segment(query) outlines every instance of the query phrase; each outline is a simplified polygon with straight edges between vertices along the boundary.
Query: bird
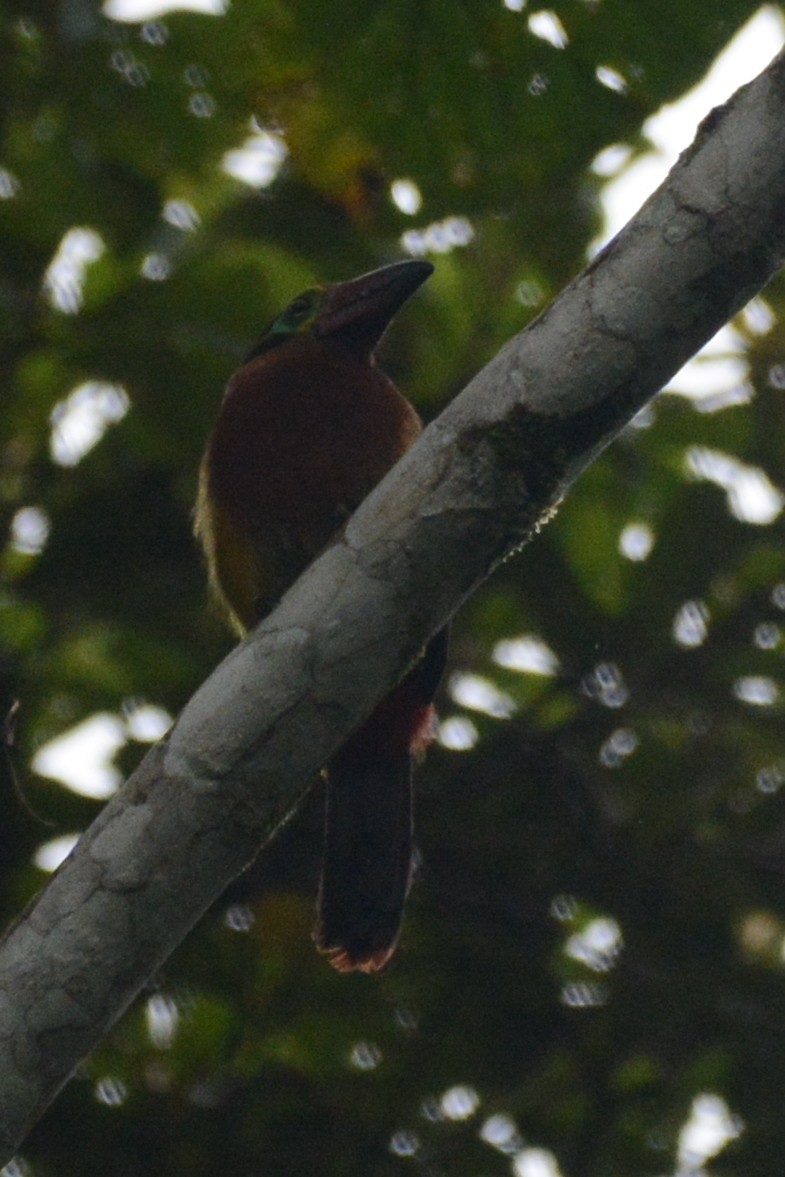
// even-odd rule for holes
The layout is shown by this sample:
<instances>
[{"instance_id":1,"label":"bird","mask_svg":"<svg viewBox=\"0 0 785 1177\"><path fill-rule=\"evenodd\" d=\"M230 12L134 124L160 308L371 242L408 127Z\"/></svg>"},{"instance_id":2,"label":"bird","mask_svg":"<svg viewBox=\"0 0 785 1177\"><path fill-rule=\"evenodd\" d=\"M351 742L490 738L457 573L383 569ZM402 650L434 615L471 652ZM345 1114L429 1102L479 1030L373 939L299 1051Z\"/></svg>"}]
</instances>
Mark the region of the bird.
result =
<instances>
[{"instance_id":1,"label":"bird","mask_svg":"<svg viewBox=\"0 0 785 1177\"><path fill-rule=\"evenodd\" d=\"M205 555L210 586L240 637L266 616L315 557L334 540L354 510L413 443L423 428L416 410L375 362L375 350L395 314L434 271L428 261L407 258L345 281L311 288L298 295L273 321L230 379L200 465L194 529ZM447 634L445 629L431 639L414 667L331 759L323 771L326 782L324 845L313 940L337 971L373 973L385 965L395 950L412 873L412 768L436 734L434 699L446 662Z\"/></svg>"}]
</instances>

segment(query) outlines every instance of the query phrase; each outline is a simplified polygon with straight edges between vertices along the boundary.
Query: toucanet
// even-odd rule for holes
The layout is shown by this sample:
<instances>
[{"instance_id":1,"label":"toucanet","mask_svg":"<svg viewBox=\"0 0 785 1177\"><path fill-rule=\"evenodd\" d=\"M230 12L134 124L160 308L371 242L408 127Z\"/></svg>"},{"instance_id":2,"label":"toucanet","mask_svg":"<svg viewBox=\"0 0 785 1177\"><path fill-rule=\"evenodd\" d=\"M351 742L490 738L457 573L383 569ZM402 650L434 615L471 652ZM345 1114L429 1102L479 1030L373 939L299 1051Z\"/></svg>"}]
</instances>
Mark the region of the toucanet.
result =
<instances>
[{"instance_id":1,"label":"toucanet","mask_svg":"<svg viewBox=\"0 0 785 1177\"><path fill-rule=\"evenodd\" d=\"M201 464L195 529L206 554L211 584L241 635L268 613L303 570L331 541L354 510L414 441L423 427L413 407L375 363L374 350L397 311L433 272L431 264L407 259L347 281L304 291L276 318L229 382ZM412 763L434 736L434 698L446 657L446 631L434 637L415 666L326 766L327 794L324 854L314 940L337 970L370 972L382 967L395 949L411 875L412 843Z\"/></svg>"}]
</instances>

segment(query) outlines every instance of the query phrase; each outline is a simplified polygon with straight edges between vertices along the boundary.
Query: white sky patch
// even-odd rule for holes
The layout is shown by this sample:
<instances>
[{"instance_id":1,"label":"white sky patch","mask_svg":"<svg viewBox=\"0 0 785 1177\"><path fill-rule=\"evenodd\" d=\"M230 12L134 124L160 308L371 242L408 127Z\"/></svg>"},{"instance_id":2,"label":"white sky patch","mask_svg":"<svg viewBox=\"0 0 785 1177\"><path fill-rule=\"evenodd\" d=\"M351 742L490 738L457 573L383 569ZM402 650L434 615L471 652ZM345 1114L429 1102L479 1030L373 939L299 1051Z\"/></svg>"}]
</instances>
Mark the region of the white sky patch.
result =
<instances>
[{"instance_id":1,"label":"white sky patch","mask_svg":"<svg viewBox=\"0 0 785 1177\"><path fill-rule=\"evenodd\" d=\"M770 304L761 294L752 298L741 313L746 328L752 335L761 336L768 334L776 324L777 318Z\"/></svg>"},{"instance_id":2,"label":"white sky patch","mask_svg":"<svg viewBox=\"0 0 785 1177\"><path fill-rule=\"evenodd\" d=\"M21 186L19 181L16 176L4 167L0 167L0 200L10 199L16 196L20 190Z\"/></svg>"},{"instance_id":3,"label":"white sky patch","mask_svg":"<svg viewBox=\"0 0 785 1177\"><path fill-rule=\"evenodd\" d=\"M654 423L656 419L656 413L651 403L643 406L632 418L629 423L629 427L633 429L642 430L650 428Z\"/></svg>"},{"instance_id":4,"label":"white sky patch","mask_svg":"<svg viewBox=\"0 0 785 1177\"><path fill-rule=\"evenodd\" d=\"M776 681L767 676L745 676L737 679L733 685L733 694L741 701L754 706L770 706L777 702L780 695L780 689Z\"/></svg>"},{"instance_id":5,"label":"white sky patch","mask_svg":"<svg viewBox=\"0 0 785 1177\"><path fill-rule=\"evenodd\" d=\"M240 147L226 152L222 160L222 167L225 172L244 183L255 188L266 188L275 180L288 154L288 150L282 138L262 128L252 118L251 123L253 133L249 135Z\"/></svg>"},{"instance_id":6,"label":"white sky patch","mask_svg":"<svg viewBox=\"0 0 785 1177\"><path fill-rule=\"evenodd\" d=\"M624 681L623 675L619 666L612 662L601 662L582 680L582 688L584 693L602 705L612 709L617 709L623 707L629 699L629 691Z\"/></svg>"},{"instance_id":7,"label":"white sky patch","mask_svg":"<svg viewBox=\"0 0 785 1177\"><path fill-rule=\"evenodd\" d=\"M155 994L147 1000L145 1008L145 1017L147 1032L151 1042L159 1050L171 1049L179 1023L179 1012L176 1002L171 998L163 994Z\"/></svg>"},{"instance_id":8,"label":"white sky patch","mask_svg":"<svg viewBox=\"0 0 785 1177\"><path fill-rule=\"evenodd\" d=\"M173 721L172 717L164 708L157 705L143 702L134 702L124 709L124 715L127 733L131 739L144 743L152 743L163 737L170 727Z\"/></svg>"},{"instance_id":9,"label":"white sky patch","mask_svg":"<svg viewBox=\"0 0 785 1177\"><path fill-rule=\"evenodd\" d=\"M153 743L164 735L174 721L164 707L142 700L133 699L124 703L122 716L107 712L98 712L45 744L36 753L32 762L33 770L41 775L58 781L77 794L97 799L105 799L113 795L123 778L112 761L129 739L142 743Z\"/></svg>"},{"instance_id":10,"label":"white sky patch","mask_svg":"<svg viewBox=\"0 0 785 1177\"><path fill-rule=\"evenodd\" d=\"M537 1148L525 1148L518 1153L513 1162L512 1170L515 1177L564 1177L554 1154L548 1150Z\"/></svg>"},{"instance_id":11,"label":"white sky patch","mask_svg":"<svg viewBox=\"0 0 785 1177\"><path fill-rule=\"evenodd\" d=\"M415 215L420 209L422 205L422 194L416 183L410 179L403 178L394 181L391 185L390 192L391 199L398 209L406 215Z\"/></svg>"},{"instance_id":12,"label":"white sky patch","mask_svg":"<svg viewBox=\"0 0 785 1177\"><path fill-rule=\"evenodd\" d=\"M711 481L726 491L729 512L740 521L761 526L771 524L780 514L785 504L785 497L779 489L772 484L765 472L758 468L746 465L736 458L722 452L698 446L688 448L685 457L687 473L696 479Z\"/></svg>"},{"instance_id":13,"label":"white sky patch","mask_svg":"<svg viewBox=\"0 0 785 1177\"><path fill-rule=\"evenodd\" d=\"M171 263L168 257L164 254L160 252L154 252L146 255L143 260L139 271L143 278L154 281L163 281L167 279L171 272Z\"/></svg>"},{"instance_id":14,"label":"white sky patch","mask_svg":"<svg viewBox=\"0 0 785 1177\"><path fill-rule=\"evenodd\" d=\"M621 73L612 67L605 65L599 65L595 71L595 76L598 82L606 88L618 93L623 93L627 90L628 84L626 79Z\"/></svg>"},{"instance_id":15,"label":"white sky patch","mask_svg":"<svg viewBox=\"0 0 785 1177\"><path fill-rule=\"evenodd\" d=\"M582 963L595 972L607 972L613 967L623 946L622 929L612 917L597 917L589 922L582 930L569 937L564 949L567 956Z\"/></svg>"},{"instance_id":16,"label":"white sky patch","mask_svg":"<svg viewBox=\"0 0 785 1177\"><path fill-rule=\"evenodd\" d=\"M229 0L105 0L102 11L105 16L114 20L128 22L135 22L153 19L174 11L185 10L218 16L226 14L229 7Z\"/></svg>"},{"instance_id":17,"label":"white sky patch","mask_svg":"<svg viewBox=\"0 0 785 1177\"><path fill-rule=\"evenodd\" d=\"M104 1076L97 1081L94 1088L95 1099L100 1103L110 1107L121 1107L125 1102L128 1095L127 1087L123 1080L114 1076Z\"/></svg>"},{"instance_id":18,"label":"white sky patch","mask_svg":"<svg viewBox=\"0 0 785 1177\"><path fill-rule=\"evenodd\" d=\"M464 216L451 216L440 222L435 222L421 230L409 230L401 236L401 247L412 256L419 257L428 253L441 254L450 252L455 248L466 247L474 239L474 230L470 221Z\"/></svg>"},{"instance_id":19,"label":"white sky patch","mask_svg":"<svg viewBox=\"0 0 785 1177\"><path fill-rule=\"evenodd\" d=\"M542 639L535 635L522 635L516 638L502 640L495 645L492 656L495 662L506 669L524 673L545 676L553 676L558 672L560 665L558 657Z\"/></svg>"},{"instance_id":20,"label":"white sky patch","mask_svg":"<svg viewBox=\"0 0 785 1177\"><path fill-rule=\"evenodd\" d=\"M708 635L708 628L710 617L709 611L705 603L699 600L689 600L680 606L676 614L672 627L672 635L675 642L686 649L692 649L700 647L705 641Z\"/></svg>"},{"instance_id":21,"label":"white sky patch","mask_svg":"<svg viewBox=\"0 0 785 1177\"><path fill-rule=\"evenodd\" d=\"M702 81L675 103L666 105L645 121L642 131L652 144L652 150L639 158L603 189L601 201L605 214L605 224L601 238L592 245L593 253L618 233L665 177L681 153L693 141L699 122L715 107L727 101L738 88L761 72L785 42L785 17L772 5L765 5L743 26L718 57ZM596 158L603 160L604 152Z\"/></svg>"},{"instance_id":22,"label":"white sky patch","mask_svg":"<svg viewBox=\"0 0 785 1177\"><path fill-rule=\"evenodd\" d=\"M97 444L110 426L122 420L129 408L129 400L122 386L99 381L90 381L78 386L63 400L56 404L51 414L50 454L56 464L67 467L74 466Z\"/></svg>"},{"instance_id":23,"label":"white sky patch","mask_svg":"<svg viewBox=\"0 0 785 1177\"><path fill-rule=\"evenodd\" d=\"M639 739L635 731L630 728L623 727L614 730L601 746L598 757L599 763L604 767L610 769L619 768L629 756L635 752L639 744Z\"/></svg>"},{"instance_id":24,"label":"white sky patch","mask_svg":"<svg viewBox=\"0 0 785 1177\"><path fill-rule=\"evenodd\" d=\"M553 897L549 906L549 914L561 923L569 923L573 921L578 913L579 909L578 901L573 895L563 894L558 894Z\"/></svg>"},{"instance_id":25,"label":"white sky patch","mask_svg":"<svg viewBox=\"0 0 785 1177\"><path fill-rule=\"evenodd\" d=\"M479 734L473 722L467 716L452 716L440 722L438 732L438 742L448 750L457 752L468 751L475 747L479 739Z\"/></svg>"},{"instance_id":26,"label":"white sky patch","mask_svg":"<svg viewBox=\"0 0 785 1177\"><path fill-rule=\"evenodd\" d=\"M190 201L183 199L170 199L165 202L162 212L163 219L174 227L184 232L195 231L200 223L201 217Z\"/></svg>"},{"instance_id":27,"label":"white sky patch","mask_svg":"<svg viewBox=\"0 0 785 1177\"><path fill-rule=\"evenodd\" d=\"M381 1049L375 1043L366 1041L359 1041L352 1046L349 1057L350 1065L361 1071L367 1072L376 1069L384 1059Z\"/></svg>"},{"instance_id":28,"label":"white sky patch","mask_svg":"<svg viewBox=\"0 0 785 1177\"><path fill-rule=\"evenodd\" d=\"M516 705L512 697L499 689L491 680L473 673L457 673L451 677L449 686L450 694L454 701L460 705L486 714L494 718L503 719L509 718L516 711Z\"/></svg>"},{"instance_id":29,"label":"white sky patch","mask_svg":"<svg viewBox=\"0 0 785 1177\"><path fill-rule=\"evenodd\" d=\"M113 795L121 782L121 774L111 761L127 741L126 727L119 717L107 712L97 712L79 724L43 745L32 758L32 769L40 775L58 781L73 792L83 796L103 800Z\"/></svg>"},{"instance_id":30,"label":"white sky patch","mask_svg":"<svg viewBox=\"0 0 785 1177\"><path fill-rule=\"evenodd\" d=\"M596 982L572 982L563 986L560 993L560 1002L571 1009L590 1009L599 1008L606 1005L609 997L607 987Z\"/></svg>"},{"instance_id":31,"label":"white sky patch","mask_svg":"<svg viewBox=\"0 0 785 1177\"><path fill-rule=\"evenodd\" d=\"M253 926L255 921L255 917L251 908L243 904L233 904L226 909L223 922L225 926L232 931L238 933L247 933Z\"/></svg>"},{"instance_id":32,"label":"white sky patch","mask_svg":"<svg viewBox=\"0 0 785 1177\"><path fill-rule=\"evenodd\" d=\"M439 1101L441 1111L447 1119L454 1121L462 1121L470 1118L477 1110L480 1104L480 1097L475 1089L466 1085L457 1085L444 1092Z\"/></svg>"},{"instance_id":33,"label":"white sky patch","mask_svg":"<svg viewBox=\"0 0 785 1177\"><path fill-rule=\"evenodd\" d=\"M767 375L767 381L771 387L775 388L781 391L785 388L785 364L779 363L770 366Z\"/></svg>"},{"instance_id":34,"label":"white sky patch","mask_svg":"<svg viewBox=\"0 0 785 1177\"><path fill-rule=\"evenodd\" d=\"M187 109L189 113L198 118L211 118L215 113L217 108L214 97L209 93L205 91L199 91L192 94L188 100L187 105Z\"/></svg>"},{"instance_id":35,"label":"white sky patch","mask_svg":"<svg viewBox=\"0 0 785 1177\"><path fill-rule=\"evenodd\" d=\"M630 561L637 562L645 561L651 553L655 540L654 532L649 525L643 522L631 522L622 529L619 538L619 552Z\"/></svg>"},{"instance_id":36,"label":"white sky patch","mask_svg":"<svg viewBox=\"0 0 785 1177\"><path fill-rule=\"evenodd\" d=\"M605 218L604 230L589 248L590 257L620 231L653 191L661 184L681 153L693 141L699 122L715 107L725 102L738 88L761 72L785 42L785 17L774 5L765 5L747 22L718 57L703 80L675 103L664 106L644 123L643 132L652 144L652 150L615 173L609 167L621 161L622 144L604 149L592 164L596 174L614 176L604 187L601 197ZM748 374L744 341L728 328L723 328L716 343L713 339L670 381L669 389L694 399L721 394L720 399L707 408L720 408L747 398L744 387ZM599 78L597 79L614 88L610 79Z\"/></svg>"},{"instance_id":37,"label":"white sky patch","mask_svg":"<svg viewBox=\"0 0 785 1177\"><path fill-rule=\"evenodd\" d=\"M594 173L600 177L609 178L617 175L628 163L632 154L632 147L624 143L615 143L601 150L593 161L591 166Z\"/></svg>"},{"instance_id":38,"label":"white sky patch","mask_svg":"<svg viewBox=\"0 0 785 1177\"><path fill-rule=\"evenodd\" d=\"M47 872L52 872L58 868L68 855L76 844L80 835L75 833L61 835L42 844L37 849L33 857L34 864L40 869Z\"/></svg>"},{"instance_id":39,"label":"white sky patch","mask_svg":"<svg viewBox=\"0 0 785 1177\"><path fill-rule=\"evenodd\" d=\"M737 1138L744 1131L744 1125L739 1116L732 1115L726 1102L717 1094L701 1093L694 1098L689 1117L679 1134L677 1157L679 1175L696 1174L701 1170L705 1162L714 1157L731 1141Z\"/></svg>"},{"instance_id":40,"label":"white sky patch","mask_svg":"<svg viewBox=\"0 0 785 1177\"><path fill-rule=\"evenodd\" d=\"M529 31L536 37L548 43L558 49L563 49L567 46L569 39L565 29L556 13L547 9L532 13L527 22Z\"/></svg>"},{"instance_id":41,"label":"white sky patch","mask_svg":"<svg viewBox=\"0 0 785 1177\"><path fill-rule=\"evenodd\" d=\"M751 400L752 390L749 381L749 367L746 355L746 341L727 323L698 353L687 362L665 387L667 391L680 395L694 402L696 408L707 413L734 405L747 403Z\"/></svg>"},{"instance_id":42,"label":"white sky patch","mask_svg":"<svg viewBox=\"0 0 785 1177\"><path fill-rule=\"evenodd\" d=\"M412 1157L421 1149L421 1140L417 1133L409 1129L401 1129L394 1133L389 1142L389 1149L394 1155L402 1157Z\"/></svg>"},{"instance_id":43,"label":"white sky patch","mask_svg":"<svg viewBox=\"0 0 785 1177\"><path fill-rule=\"evenodd\" d=\"M10 530L10 540L12 548L16 551L26 555L38 555L43 550L50 532L50 521L48 515L40 508L36 506L28 506L19 509L13 517Z\"/></svg>"},{"instance_id":44,"label":"white sky patch","mask_svg":"<svg viewBox=\"0 0 785 1177\"><path fill-rule=\"evenodd\" d=\"M487 1118L482 1124L479 1133L480 1138L487 1144L505 1154L515 1154L522 1148L523 1142L516 1123L507 1113L497 1113Z\"/></svg>"},{"instance_id":45,"label":"white sky patch","mask_svg":"<svg viewBox=\"0 0 785 1177\"><path fill-rule=\"evenodd\" d=\"M758 791L766 795L775 793L779 791L785 781L785 765L781 763L767 766L759 770L756 776L755 785Z\"/></svg>"},{"instance_id":46,"label":"white sky patch","mask_svg":"<svg viewBox=\"0 0 785 1177\"><path fill-rule=\"evenodd\" d=\"M753 641L756 646L761 649L768 650L776 649L782 639L782 631L779 625L773 622L768 621L761 623L754 628L753 635Z\"/></svg>"},{"instance_id":47,"label":"white sky patch","mask_svg":"<svg viewBox=\"0 0 785 1177\"><path fill-rule=\"evenodd\" d=\"M88 267L101 257L105 249L104 241L96 230L88 227L73 227L65 233L51 262L45 273L43 286L46 299L54 309L66 314L76 314L81 308L83 300L83 287Z\"/></svg>"}]
</instances>

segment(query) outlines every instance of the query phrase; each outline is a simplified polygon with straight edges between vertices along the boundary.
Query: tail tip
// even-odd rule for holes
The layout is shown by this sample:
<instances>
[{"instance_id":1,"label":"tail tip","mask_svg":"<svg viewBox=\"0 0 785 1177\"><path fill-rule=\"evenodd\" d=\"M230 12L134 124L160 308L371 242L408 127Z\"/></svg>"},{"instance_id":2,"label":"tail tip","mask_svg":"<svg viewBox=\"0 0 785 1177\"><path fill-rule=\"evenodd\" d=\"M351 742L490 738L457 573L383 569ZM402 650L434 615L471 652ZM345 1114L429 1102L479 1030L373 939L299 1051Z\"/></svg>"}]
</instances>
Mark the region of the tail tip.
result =
<instances>
[{"instance_id":1,"label":"tail tip","mask_svg":"<svg viewBox=\"0 0 785 1177\"><path fill-rule=\"evenodd\" d=\"M366 974L377 972L385 966L395 952L396 942L377 947L358 948L343 944L328 944L322 941L317 932L313 935L318 950L335 970L341 973L360 972Z\"/></svg>"}]
</instances>

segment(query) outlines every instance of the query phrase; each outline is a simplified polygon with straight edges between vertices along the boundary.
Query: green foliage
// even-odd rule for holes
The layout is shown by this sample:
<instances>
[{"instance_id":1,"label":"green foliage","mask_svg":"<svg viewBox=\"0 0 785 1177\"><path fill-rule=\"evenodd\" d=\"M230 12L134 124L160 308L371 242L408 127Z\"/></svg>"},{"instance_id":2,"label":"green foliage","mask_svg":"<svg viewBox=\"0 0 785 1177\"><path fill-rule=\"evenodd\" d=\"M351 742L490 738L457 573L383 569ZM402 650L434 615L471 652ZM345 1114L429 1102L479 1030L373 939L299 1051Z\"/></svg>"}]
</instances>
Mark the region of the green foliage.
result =
<instances>
[{"instance_id":1,"label":"green foliage","mask_svg":"<svg viewBox=\"0 0 785 1177\"><path fill-rule=\"evenodd\" d=\"M379 979L333 975L308 942L321 838L318 795L188 939L44 1118L24 1152L35 1174L293 1174L505 1174L525 1147L552 1150L565 1177L674 1171L680 1129L701 1092L721 1096L745 1127L722 1155L722 1173L778 1173L785 1140L771 1080L781 1071L785 984L783 660L785 557L782 516L753 524L695 458L695 447L729 456L780 484L785 453L785 292L779 280L766 294L776 321L766 333L746 331L750 400L709 414L666 395L583 476L553 523L470 602L454 629L452 671L484 679L484 710L444 697L442 715L474 723L473 749L436 748L419 775L418 838L423 858L398 956ZM561 50L532 34L527 16L497 2L236 0L221 18L182 12L134 25L108 20L93 0L7 0L2 19L0 111L0 702L20 701L15 769L28 801L54 823L50 831L24 810L5 771L0 907L9 919L45 878L31 858L41 842L86 826L97 806L35 774L30 760L47 740L101 711L132 718L144 700L175 714L230 643L209 606L189 524L200 450L231 367L292 296L315 281L346 277L403 255L402 234L419 232L438 270L385 341L383 363L429 419L581 266L599 223L594 156L622 140L640 149L642 120L701 78L715 54L757 6L746 0L558 0L550 6L570 40ZM64 402L87 381L111 385L106 435L81 459L64 444ZM252 123L284 141L289 154L270 183L252 189L222 170L222 159L252 135ZM559 656L556 675L521 674L498 643L535 633ZM89 228L83 280L45 277L66 233ZM408 216L389 199L394 179L416 183L423 207ZM632 560L618 546L632 524L652 551ZM617 71L626 88L601 86L597 66ZM141 748L132 737L117 757L129 769Z\"/></svg>"}]
</instances>

